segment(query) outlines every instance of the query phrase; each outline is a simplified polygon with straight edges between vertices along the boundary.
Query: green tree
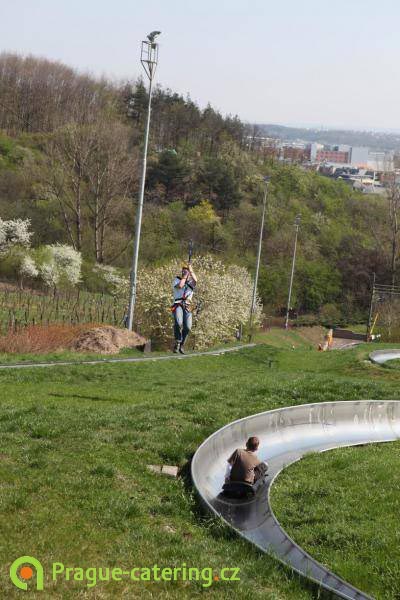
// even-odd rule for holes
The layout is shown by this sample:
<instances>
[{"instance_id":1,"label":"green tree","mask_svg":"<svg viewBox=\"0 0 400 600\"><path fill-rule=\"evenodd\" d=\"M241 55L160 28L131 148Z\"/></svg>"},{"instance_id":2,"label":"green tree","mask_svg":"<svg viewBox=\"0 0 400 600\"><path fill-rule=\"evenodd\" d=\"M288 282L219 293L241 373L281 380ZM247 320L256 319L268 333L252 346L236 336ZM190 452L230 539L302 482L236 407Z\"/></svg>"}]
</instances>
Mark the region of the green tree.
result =
<instances>
[{"instance_id":1,"label":"green tree","mask_svg":"<svg viewBox=\"0 0 400 600\"><path fill-rule=\"evenodd\" d=\"M208 196L209 201L213 204L215 208L227 214L230 210L239 204L241 196L240 192L238 188L238 183L235 178L233 166L221 158L207 157L204 161L198 173L198 181Z\"/></svg>"},{"instance_id":2,"label":"green tree","mask_svg":"<svg viewBox=\"0 0 400 600\"><path fill-rule=\"evenodd\" d=\"M188 225L187 229L189 238L193 240L197 248L201 248L201 252L214 251L218 249L223 240L222 233L221 219L217 215L211 203L207 200L203 200L196 206L188 210Z\"/></svg>"},{"instance_id":3,"label":"green tree","mask_svg":"<svg viewBox=\"0 0 400 600\"><path fill-rule=\"evenodd\" d=\"M340 294L341 288L341 278L339 272L331 266L325 263L317 261L309 262L298 262L296 273L295 294L296 301L295 303L303 312L317 312L325 304L335 302Z\"/></svg>"},{"instance_id":4,"label":"green tree","mask_svg":"<svg viewBox=\"0 0 400 600\"><path fill-rule=\"evenodd\" d=\"M151 165L148 172L148 182L150 187L154 187L160 184L164 187L164 197L166 201L170 200L173 195L176 200L182 195L184 178L189 174L188 166L181 156L174 150L169 150L162 151L158 156L158 160Z\"/></svg>"}]
</instances>

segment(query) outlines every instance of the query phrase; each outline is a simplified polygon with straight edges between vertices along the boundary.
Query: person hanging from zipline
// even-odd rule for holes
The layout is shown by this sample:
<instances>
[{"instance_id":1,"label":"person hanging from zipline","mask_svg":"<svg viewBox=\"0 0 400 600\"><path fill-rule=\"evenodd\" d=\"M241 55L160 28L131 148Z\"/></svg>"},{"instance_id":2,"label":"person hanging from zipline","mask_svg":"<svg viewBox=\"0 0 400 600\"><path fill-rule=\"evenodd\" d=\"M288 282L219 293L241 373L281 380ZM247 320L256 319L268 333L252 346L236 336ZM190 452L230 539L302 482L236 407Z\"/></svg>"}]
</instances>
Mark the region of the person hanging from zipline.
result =
<instances>
[{"instance_id":1,"label":"person hanging from zipline","mask_svg":"<svg viewBox=\"0 0 400 600\"><path fill-rule=\"evenodd\" d=\"M174 278L173 283L173 290L174 302L171 309L174 317L174 329L175 343L173 351L175 353L185 354L184 349L184 345L188 335L192 327L192 321L191 302L194 290L197 283L197 279L190 262L182 264L182 273Z\"/></svg>"}]
</instances>

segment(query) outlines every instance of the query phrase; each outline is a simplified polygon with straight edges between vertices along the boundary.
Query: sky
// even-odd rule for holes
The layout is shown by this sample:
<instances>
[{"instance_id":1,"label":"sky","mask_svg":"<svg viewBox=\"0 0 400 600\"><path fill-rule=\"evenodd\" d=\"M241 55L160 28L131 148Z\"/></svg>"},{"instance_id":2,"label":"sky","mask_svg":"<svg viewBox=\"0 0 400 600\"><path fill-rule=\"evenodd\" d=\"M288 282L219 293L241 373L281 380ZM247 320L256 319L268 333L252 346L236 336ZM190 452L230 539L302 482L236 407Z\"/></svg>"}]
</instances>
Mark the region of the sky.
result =
<instances>
[{"instance_id":1,"label":"sky","mask_svg":"<svg viewBox=\"0 0 400 600\"><path fill-rule=\"evenodd\" d=\"M161 30L157 83L191 97L203 108L209 102L224 114L236 114L244 121L292 125L365 129L400 130L400 82L399 69L400 47L400 2L396 0L273 0L151 0L146 2L133 0L0 0L0 50L34 55L61 61L82 71L117 79L133 79L142 73L139 57L141 40L152 30Z\"/></svg>"}]
</instances>

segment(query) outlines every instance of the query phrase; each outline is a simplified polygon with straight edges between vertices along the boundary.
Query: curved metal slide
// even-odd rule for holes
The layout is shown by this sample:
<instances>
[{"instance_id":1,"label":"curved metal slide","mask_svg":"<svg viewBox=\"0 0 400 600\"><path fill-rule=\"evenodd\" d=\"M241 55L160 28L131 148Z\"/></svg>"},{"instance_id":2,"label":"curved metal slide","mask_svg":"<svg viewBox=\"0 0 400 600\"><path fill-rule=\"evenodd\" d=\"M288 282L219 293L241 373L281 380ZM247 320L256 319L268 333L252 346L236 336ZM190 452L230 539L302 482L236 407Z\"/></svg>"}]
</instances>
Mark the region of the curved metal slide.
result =
<instances>
[{"instance_id":1,"label":"curved metal slide","mask_svg":"<svg viewBox=\"0 0 400 600\"><path fill-rule=\"evenodd\" d=\"M371 361L377 364L383 364L388 361L396 359L400 359L400 349L386 349L384 350L378 350L370 353L369 357Z\"/></svg>"},{"instance_id":2,"label":"curved metal slide","mask_svg":"<svg viewBox=\"0 0 400 600\"><path fill-rule=\"evenodd\" d=\"M232 422L213 434L203 442L194 455L191 466L193 482L202 500L208 509L222 518L242 536L264 551L272 555L301 574L342 598L362 600L370 597L346 582L316 561L293 541L279 524L270 506L270 488L278 473L310 452L323 452L334 448L400 439L400 401L369 401L343 401L301 405L263 412ZM260 438L259 457L269 463L269 476L265 485L259 490L254 498L246 501L228 500L220 495L224 477L227 459L235 448L244 446L246 439L255 434Z\"/></svg>"}]
</instances>

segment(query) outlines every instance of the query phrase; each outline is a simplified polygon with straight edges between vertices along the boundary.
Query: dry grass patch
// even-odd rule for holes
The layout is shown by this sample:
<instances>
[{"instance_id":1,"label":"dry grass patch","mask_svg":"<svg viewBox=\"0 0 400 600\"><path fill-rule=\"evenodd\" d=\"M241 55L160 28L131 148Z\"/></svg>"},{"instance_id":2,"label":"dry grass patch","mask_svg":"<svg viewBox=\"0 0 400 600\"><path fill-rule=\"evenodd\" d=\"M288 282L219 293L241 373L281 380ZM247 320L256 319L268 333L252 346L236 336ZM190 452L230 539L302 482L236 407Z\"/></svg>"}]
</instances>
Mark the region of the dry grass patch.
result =
<instances>
[{"instance_id":1,"label":"dry grass patch","mask_svg":"<svg viewBox=\"0 0 400 600\"><path fill-rule=\"evenodd\" d=\"M48 326L36 325L32 325L17 331L10 331L7 335L0 338L0 352L5 353L45 353L68 348L81 332L88 329L88 325L53 324ZM96 325L91 326L96 328Z\"/></svg>"}]
</instances>

